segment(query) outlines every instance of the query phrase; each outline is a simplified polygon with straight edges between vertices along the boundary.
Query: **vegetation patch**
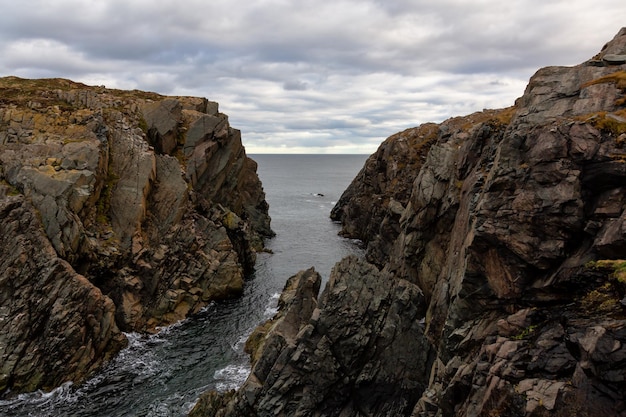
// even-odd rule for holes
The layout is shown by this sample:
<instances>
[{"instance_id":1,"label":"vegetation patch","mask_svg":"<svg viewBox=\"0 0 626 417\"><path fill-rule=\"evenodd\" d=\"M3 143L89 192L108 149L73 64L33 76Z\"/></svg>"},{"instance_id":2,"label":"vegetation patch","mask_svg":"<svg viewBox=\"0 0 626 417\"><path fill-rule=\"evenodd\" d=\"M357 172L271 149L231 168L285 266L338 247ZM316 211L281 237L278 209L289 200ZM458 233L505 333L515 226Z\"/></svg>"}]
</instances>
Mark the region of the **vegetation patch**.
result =
<instances>
[{"instance_id":1,"label":"vegetation patch","mask_svg":"<svg viewBox=\"0 0 626 417\"><path fill-rule=\"evenodd\" d=\"M626 123L619 120L620 119L626 120L626 109L623 109L609 114L605 111L588 114L576 117L576 120L582 121L590 124L602 132L617 136L626 133ZM616 116L618 117L611 117L611 115Z\"/></svg>"},{"instance_id":2,"label":"vegetation patch","mask_svg":"<svg viewBox=\"0 0 626 417\"><path fill-rule=\"evenodd\" d=\"M626 71L622 70L599 78L588 82L581 85L581 89L594 85L606 83L615 83L618 89L620 89L624 95L616 100L615 105L618 106L622 106L626 105Z\"/></svg>"},{"instance_id":3,"label":"vegetation patch","mask_svg":"<svg viewBox=\"0 0 626 417\"><path fill-rule=\"evenodd\" d=\"M100 196L96 205L96 221L101 224L107 224L110 222L109 215L112 192L116 185L119 180L119 178L113 171L109 166L107 178L102 190Z\"/></svg>"},{"instance_id":4,"label":"vegetation patch","mask_svg":"<svg viewBox=\"0 0 626 417\"><path fill-rule=\"evenodd\" d=\"M619 304L619 300L612 282L608 282L603 285L587 293L581 300L581 308L584 313L591 316L614 316L620 313L621 309Z\"/></svg>"},{"instance_id":5,"label":"vegetation patch","mask_svg":"<svg viewBox=\"0 0 626 417\"><path fill-rule=\"evenodd\" d=\"M601 260L589 262L585 265L587 268L595 270L603 270L609 272L609 278L617 281L621 283L626 284L626 260L621 260Z\"/></svg>"},{"instance_id":6,"label":"vegetation patch","mask_svg":"<svg viewBox=\"0 0 626 417\"><path fill-rule=\"evenodd\" d=\"M250 360L252 367L257 362L261 355L262 347L264 346L266 337L272 327L275 323L273 319L270 319L255 328L246 341L244 347L244 352L250 355Z\"/></svg>"},{"instance_id":7,"label":"vegetation patch","mask_svg":"<svg viewBox=\"0 0 626 417\"><path fill-rule=\"evenodd\" d=\"M147 122L143 116L140 116L138 122L138 126L143 132L147 137L148 134L148 130L149 130Z\"/></svg>"},{"instance_id":8,"label":"vegetation patch","mask_svg":"<svg viewBox=\"0 0 626 417\"><path fill-rule=\"evenodd\" d=\"M514 105L507 108L495 110L485 110L481 112L477 112L467 116L460 118L463 122L460 127L463 130L469 131L474 126L484 123L490 124L494 127L502 127L507 126L510 122L517 109Z\"/></svg>"},{"instance_id":9,"label":"vegetation patch","mask_svg":"<svg viewBox=\"0 0 626 417\"><path fill-rule=\"evenodd\" d=\"M622 70L599 78L588 82L583 84L580 88L585 88L593 85L607 83L612 83L612 82L616 83L617 87L622 90L626 90L626 71Z\"/></svg>"},{"instance_id":10,"label":"vegetation patch","mask_svg":"<svg viewBox=\"0 0 626 417\"><path fill-rule=\"evenodd\" d=\"M589 270L601 273L607 280L586 294L579 300L582 311L589 316L596 316L600 315L623 318L625 311L621 301L626 294L626 260L615 259L617 260L601 260L589 262L584 267Z\"/></svg>"},{"instance_id":11,"label":"vegetation patch","mask_svg":"<svg viewBox=\"0 0 626 417\"><path fill-rule=\"evenodd\" d=\"M537 325L531 325L521 330L521 332L516 335L512 336L512 339L517 340L527 339L535 333L539 326Z\"/></svg>"},{"instance_id":12,"label":"vegetation patch","mask_svg":"<svg viewBox=\"0 0 626 417\"><path fill-rule=\"evenodd\" d=\"M8 196L15 196L20 195L20 191L14 186L9 183L4 179L3 179L1 180L0 181L0 185L6 187Z\"/></svg>"}]
</instances>

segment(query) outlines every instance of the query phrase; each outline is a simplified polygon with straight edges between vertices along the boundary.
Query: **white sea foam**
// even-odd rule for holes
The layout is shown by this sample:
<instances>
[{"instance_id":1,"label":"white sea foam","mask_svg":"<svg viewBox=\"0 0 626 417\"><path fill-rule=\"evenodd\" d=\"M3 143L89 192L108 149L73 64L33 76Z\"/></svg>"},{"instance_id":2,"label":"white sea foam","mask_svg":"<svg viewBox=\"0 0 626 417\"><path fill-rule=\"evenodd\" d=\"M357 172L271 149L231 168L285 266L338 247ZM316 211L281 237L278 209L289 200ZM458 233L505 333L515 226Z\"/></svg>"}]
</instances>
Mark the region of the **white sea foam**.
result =
<instances>
[{"instance_id":1,"label":"white sea foam","mask_svg":"<svg viewBox=\"0 0 626 417\"><path fill-rule=\"evenodd\" d=\"M269 318L273 317L278 311L277 302L280 297L280 293L273 293L268 302L264 311L264 318L268 319Z\"/></svg>"},{"instance_id":2,"label":"white sea foam","mask_svg":"<svg viewBox=\"0 0 626 417\"><path fill-rule=\"evenodd\" d=\"M30 404L40 409L52 409L54 404L58 402L74 403L78 400L74 390L72 389L73 383L71 382L66 382L57 388L49 392L45 392L41 390L30 393L20 394L14 398L12 398L5 400L0 400L0 410L18 410L26 403ZM34 417L38 417L39 415L30 413Z\"/></svg>"},{"instance_id":3,"label":"white sea foam","mask_svg":"<svg viewBox=\"0 0 626 417\"><path fill-rule=\"evenodd\" d=\"M232 350L236 352L243 352L243 349L246 341L248 337L254 328L250 328L249 331L242 335L233 343L231 345Z\"/></svg>"},{"instance_id":4,"label":"white sea foam","mask_svg":"<svg viewBox=\"0 0 626 417\"><path fill-rule=\"evenodd\" d=\"M218 370L214 373L215 385L215 389L220 392L239 388L244 383L250 372L250 366L239 364L232 364Z\"/></svg>"}]
</instances>

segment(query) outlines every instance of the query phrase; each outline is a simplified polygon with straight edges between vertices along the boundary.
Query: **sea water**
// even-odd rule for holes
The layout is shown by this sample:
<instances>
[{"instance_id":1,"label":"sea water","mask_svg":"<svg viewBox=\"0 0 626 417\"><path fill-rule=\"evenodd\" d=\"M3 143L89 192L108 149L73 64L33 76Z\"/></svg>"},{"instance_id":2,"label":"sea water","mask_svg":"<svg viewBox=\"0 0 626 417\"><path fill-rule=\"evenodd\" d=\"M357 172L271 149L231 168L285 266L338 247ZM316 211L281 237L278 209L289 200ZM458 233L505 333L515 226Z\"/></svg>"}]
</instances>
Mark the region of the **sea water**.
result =
<instances>
[{"instance_id":1,"label":"sea water","mask_svg":"<svg viewBox=\"0 0 626 417\"><path fill-rule=\"evenodd\" d=\"M326 282L334 264L348 254L361 254L358 242L338 237L340 226L329 220L330 210L366 161L366 155L252 155L258 163L258 173L264 186L276 237L267 241L266 245L274 254L259 253L254 276L246 281L243 296L237 299L211 304L195 316L163 329L156 335L127 334L129 346L84 384L76 385L68 383L49 393L39 392L20 395L14 398L0 400L0 416L65 417L186 416L201 393L210 389L221 391L239 387L249 374L249 357L242 351L245 340L255 326L275 313L278 297L287 278L299 271L314 266Z\"/></svg>"}]
</instances>

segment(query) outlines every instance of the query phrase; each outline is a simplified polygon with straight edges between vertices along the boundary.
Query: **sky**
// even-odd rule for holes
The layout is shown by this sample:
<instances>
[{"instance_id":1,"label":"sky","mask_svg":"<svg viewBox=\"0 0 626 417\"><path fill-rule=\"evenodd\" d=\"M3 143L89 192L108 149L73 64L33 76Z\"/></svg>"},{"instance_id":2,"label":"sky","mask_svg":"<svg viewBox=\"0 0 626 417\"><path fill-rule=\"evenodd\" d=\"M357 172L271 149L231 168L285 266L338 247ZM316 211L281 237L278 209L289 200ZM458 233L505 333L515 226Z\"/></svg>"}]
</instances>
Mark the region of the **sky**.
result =
<instances>
[{"instance_id":1,"label":"sky","mask_svg":"<svg viewBox=\"0 0 626 417\"><path fill-rule=\"evenodd\" d=\"M13 75L26 78L63 77L88 84L123 89L139 89L167 95L202 96L219 103L221 112L228 114L231 126L241 130L246 153L372 153L386 137L407 128L491 108L509 107L522 94L530 77L538 68L554 65L576 65L594 56L626 23L626 1L620 0L301 0L0 0L0 76Z\"/></svg>"}]
</instances>

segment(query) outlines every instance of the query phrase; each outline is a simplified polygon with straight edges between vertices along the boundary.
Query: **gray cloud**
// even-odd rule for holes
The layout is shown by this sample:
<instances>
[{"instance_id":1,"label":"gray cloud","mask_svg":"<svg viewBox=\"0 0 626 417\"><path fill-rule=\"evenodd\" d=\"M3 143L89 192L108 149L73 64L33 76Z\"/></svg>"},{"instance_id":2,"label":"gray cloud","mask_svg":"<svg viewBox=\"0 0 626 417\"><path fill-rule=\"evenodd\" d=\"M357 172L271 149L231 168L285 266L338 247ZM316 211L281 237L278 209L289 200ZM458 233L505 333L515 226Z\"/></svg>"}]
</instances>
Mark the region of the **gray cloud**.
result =
<instances>
[{"instance_id":1,"label":"gray cloud","mask_svg":"<svg viewBox=\"0 0 626 417\"><path fill-rule=\"evenodd\" d=\"M283 84L283 88L288 91L303 91L307 89L307 83L300 81L287 81Z\"/></svg>"},{"instance_id":2,"label":"gray cloud","mask_svg":"<svg viewBox=\"0 0 626 417\"><path fill-rule=\"evenodd\" d=\"M621 28L626 7L621 0L596 0L592 6L585 0L552 1L441 0L435 3L418 0L303 0L296 2L277 0L187 0L183 3L140 0L110 0L98 2L83 0L35 0L16 2L0 0L0 74L28 77L65 77L91 84L102 84L117 88L138 88L166 94L183 94L203 96L218 101L234 127L241 129L248 152L372 152L385 137L405 128L487 108L509 106L522 92L530 76L540 67L548 65L573 65L591 57Z\"/></svg>"}]
</instances>

